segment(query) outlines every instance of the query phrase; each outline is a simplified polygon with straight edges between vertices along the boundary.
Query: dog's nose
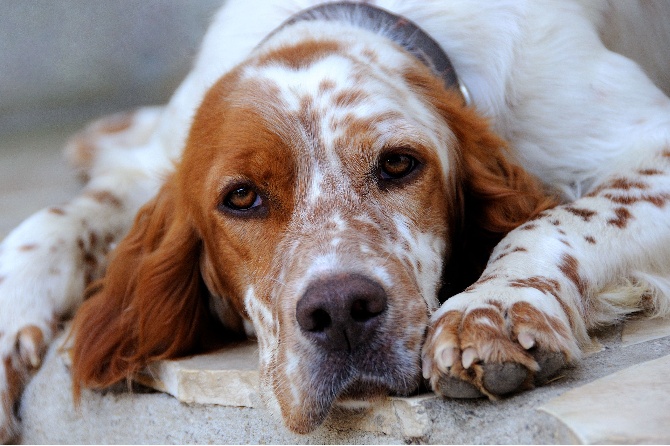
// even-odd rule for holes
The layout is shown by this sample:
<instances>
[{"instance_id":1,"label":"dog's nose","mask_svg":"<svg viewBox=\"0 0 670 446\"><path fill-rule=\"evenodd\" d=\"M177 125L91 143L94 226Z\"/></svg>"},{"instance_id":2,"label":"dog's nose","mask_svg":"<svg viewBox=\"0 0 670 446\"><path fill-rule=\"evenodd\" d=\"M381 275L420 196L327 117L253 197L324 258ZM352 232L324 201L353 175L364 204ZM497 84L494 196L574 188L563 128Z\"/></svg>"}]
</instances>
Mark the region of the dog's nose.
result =
<instances>
[{"instance_id":1,"label":"dog's nose","mask_svg":"<svg viewBox=\"0 0 670 446\"><path fill-rule=\"evenodd\" d=\"M355 274L340 274L314 282L307 289L297 304L296 313L297 320L304 335L313 342L326 349L336 351L344 350L351 351L361 344L370 340L383 321L383 315L387 307L387 296L381 285L371 279Z\"/></svg>"}]
</instances>

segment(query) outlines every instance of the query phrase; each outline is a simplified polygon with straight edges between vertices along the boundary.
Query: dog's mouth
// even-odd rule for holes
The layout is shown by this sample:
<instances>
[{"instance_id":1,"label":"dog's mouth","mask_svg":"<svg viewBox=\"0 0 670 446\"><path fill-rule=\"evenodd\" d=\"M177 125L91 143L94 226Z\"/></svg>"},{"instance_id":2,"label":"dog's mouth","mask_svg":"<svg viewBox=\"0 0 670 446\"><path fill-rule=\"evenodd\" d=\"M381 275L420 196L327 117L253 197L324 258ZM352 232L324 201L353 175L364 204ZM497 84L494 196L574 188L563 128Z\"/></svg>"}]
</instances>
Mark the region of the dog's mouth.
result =
<instances>
[{"instance_id":1,"label":"dog's mouth","mask_svg":"<svg viewBox=\"0 0 670 446\"><path fill-rule=\"evenodd\" d=\"M418 353L415 361L407 361L407 357L400 357L389 351L369 350L363 366L357 355L346 355L336 358L331 355L323 355L308 364L302 364L298 367L304 372L298 375L298 380L288 379L281 372L272 378L283 417L288 428L295 432L303 434L311 432L324 422L334 406L343 409L362 409L388 396L404 396L414 393L420 388L421 380Z\"/></svg>"},{"instance_id":2,"label":"dog's mouth","mask_svg":"<svg viewBox=\"0 0 670 446\"><path fill-rule=\"evenodd\" d=\"M408 388L399 389L399 385L390 385L375 379L370 379L362 378L356 380L347 387L334 402L336 406L347 409L352 409L367 408L372 404L385 398L391 396L407 396L416 392L419 387L419 383L413 384Z\"/></svg>"}]
</instances>

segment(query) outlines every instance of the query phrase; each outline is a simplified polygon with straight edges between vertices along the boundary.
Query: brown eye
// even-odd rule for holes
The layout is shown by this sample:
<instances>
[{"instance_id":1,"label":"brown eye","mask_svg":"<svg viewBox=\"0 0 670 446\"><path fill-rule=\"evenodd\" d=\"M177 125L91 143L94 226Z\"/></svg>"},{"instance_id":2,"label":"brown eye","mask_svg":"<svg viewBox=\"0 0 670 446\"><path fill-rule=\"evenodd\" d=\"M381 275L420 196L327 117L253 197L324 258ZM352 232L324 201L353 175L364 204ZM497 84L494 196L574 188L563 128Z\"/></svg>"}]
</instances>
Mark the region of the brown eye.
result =
<instances>
[{"instance_id":1,"label":"brown eye","mask_svg":"<svg viewBox=\"0 0 670 446\"><path fill-rule=\"evenodd\" d=\"M411 156L403 154L389 154L380 159L380 170L379 175L382 180L391 180L403 178L411 173L417 167L417 160Z\"/></svg>"},{"instance_id":2,"label":"brown eye","mask_svg":"<svg viewBox=\"0 0 670 446\"><path fill-rule=\"evenodd\" d=\"M260 196L251 186L242 186L237 188L236 188L227 194L222 204L227 208L234 211L249 211L262 205L262 201Z\"/></svg>"}]
</instances>

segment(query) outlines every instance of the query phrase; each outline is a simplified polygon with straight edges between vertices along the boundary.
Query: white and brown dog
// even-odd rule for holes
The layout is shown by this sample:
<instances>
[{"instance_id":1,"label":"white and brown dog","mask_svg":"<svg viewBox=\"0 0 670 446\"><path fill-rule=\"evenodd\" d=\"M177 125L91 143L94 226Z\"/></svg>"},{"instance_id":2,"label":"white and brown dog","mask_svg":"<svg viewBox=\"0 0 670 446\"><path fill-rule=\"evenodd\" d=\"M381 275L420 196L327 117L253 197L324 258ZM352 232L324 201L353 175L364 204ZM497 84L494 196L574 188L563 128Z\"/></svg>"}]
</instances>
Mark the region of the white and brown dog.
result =
<instances>
[{"instance_id":1,"label":"white and brown dog","mask_svg":"<svg viewBox=\"0 0 670 446\"><path fill-rule=\"evenodd\" d=\"M306 0L228 0L210 28L194 68L166 107L145 109L96 122L73 140L68 152L89 180L82 194L65 205L39 211L10 234L0 247L0 438L7 440L17 431L13 412L29 372L37 367L59 321L80 307L73 322L73 372L75 388L107 386L131 376L150 362L199 351L221 333L243 333L258 338L263 394L291 430L305 434L321 424L335 402L366 401L388 394L409 395L425 383L444 397L495 397L531 387L577 359L591 329L640 310L664 315L670 306L670 101L661 88L669 89L670 3L516 0L322 2Z\"/></svg>"}]
</instances>

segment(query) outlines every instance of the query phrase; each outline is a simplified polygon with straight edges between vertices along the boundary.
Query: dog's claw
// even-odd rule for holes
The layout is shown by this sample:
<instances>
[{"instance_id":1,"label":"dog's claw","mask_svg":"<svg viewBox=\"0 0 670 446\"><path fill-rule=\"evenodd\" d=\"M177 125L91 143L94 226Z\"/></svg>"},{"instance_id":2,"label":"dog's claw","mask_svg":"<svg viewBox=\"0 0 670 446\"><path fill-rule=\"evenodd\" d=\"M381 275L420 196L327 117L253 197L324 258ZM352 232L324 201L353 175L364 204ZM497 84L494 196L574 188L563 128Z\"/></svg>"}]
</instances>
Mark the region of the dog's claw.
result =
<instances>
[{"instance_id":1,"label":"dog's claw","mask_svg":"<svg viewBox=\"0 0 670 446\"><path fill-rule=\"evenodd\" d=\"M458 351L454 348L450 348L448 347L441 350L438 355L437 365L440 371L447 374L449 370L457 360L459 356Z\"/></svg>"},{"instance_id":2,"label":"dog's claw","mask_svg":"<svg viewBox=\"0 0 670 446\"><path fill-rule=\"evenodd\" d=\"M475 363L478 359L477 353L475 349L473 348L468 348L463 352L462 357L462 364L464 369L469 369L473 363Z\"/></svg>"},{"instance_id":3,"label":"dog's claw","mask_svg":"<svg viewBox=\"0 0 670 446\"><path fill-rule=\"evenodd\" d=\"M38 327L34 325L28 325L20 330L17 336L16 345L17 352L23 364L29 369L38 369L41 364L45 348L44 336L42 330Z\"/></svg>"}]
</instances>

